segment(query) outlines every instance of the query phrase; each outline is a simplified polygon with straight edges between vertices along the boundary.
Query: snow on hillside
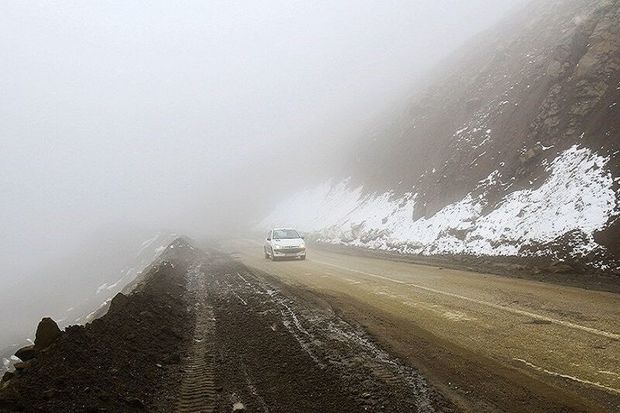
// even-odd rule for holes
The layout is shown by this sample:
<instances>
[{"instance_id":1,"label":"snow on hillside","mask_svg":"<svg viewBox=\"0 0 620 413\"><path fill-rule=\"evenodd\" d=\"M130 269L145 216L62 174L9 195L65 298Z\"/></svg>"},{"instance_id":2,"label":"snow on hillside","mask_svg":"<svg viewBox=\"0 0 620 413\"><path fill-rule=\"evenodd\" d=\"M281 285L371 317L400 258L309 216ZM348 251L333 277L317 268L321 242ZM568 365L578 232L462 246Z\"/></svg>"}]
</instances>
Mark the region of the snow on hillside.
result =
<instances>
[{"instance_id":1,"label":"snow on hillside","mask_svg":"<svg viewBox=\"0 0 620 413\"><path fill-rule=\"evenodd\" d=\"M549 177L540 187L509 192L494 206L488 206L486 190L498 185L510 186L510 180L503 184L501 173L496 170L478 184L477 188L458 202L447 205L432 216L413 220L414 207L418 199L415 189L401 196L395 196L392 192L365 194L362 187L351 188L347 180L335 183L328 181L313 189L299 192L278 206L261 224L265 227L288 224L315 235L319 242L365 247L409 254L461 254L515 256L523 253L522 247L547 243L573 231L579 232L583 241L572 247L572 255L578 257L603 248L594 241L593 233L605 227L612 217L619 214L618 195L614 190L614 178L606 168L609 158L597 155L589 149L576 145L560 153L546 168Z\"/></svg>"}]
</instances>

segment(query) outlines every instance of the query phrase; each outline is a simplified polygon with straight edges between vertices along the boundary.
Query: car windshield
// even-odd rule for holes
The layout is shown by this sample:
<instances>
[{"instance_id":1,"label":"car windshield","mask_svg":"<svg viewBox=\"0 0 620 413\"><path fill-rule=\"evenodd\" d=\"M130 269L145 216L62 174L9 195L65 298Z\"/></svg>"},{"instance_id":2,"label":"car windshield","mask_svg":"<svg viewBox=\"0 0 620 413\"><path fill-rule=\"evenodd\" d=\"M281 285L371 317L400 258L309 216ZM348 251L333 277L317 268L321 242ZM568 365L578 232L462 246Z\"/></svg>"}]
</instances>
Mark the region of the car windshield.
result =
<instances>
[{"instance_id":1,"label":"car windshield","mask_svg":"<svg viewBox=\"0 0 620 413\"><path fill-rule=\"evenodd\" d=\"M300 238L300 237L299 233L295 230L289 229L281 229L277 230L273 230L273 239L291 239Z\"/></svg>"}]
</instances>

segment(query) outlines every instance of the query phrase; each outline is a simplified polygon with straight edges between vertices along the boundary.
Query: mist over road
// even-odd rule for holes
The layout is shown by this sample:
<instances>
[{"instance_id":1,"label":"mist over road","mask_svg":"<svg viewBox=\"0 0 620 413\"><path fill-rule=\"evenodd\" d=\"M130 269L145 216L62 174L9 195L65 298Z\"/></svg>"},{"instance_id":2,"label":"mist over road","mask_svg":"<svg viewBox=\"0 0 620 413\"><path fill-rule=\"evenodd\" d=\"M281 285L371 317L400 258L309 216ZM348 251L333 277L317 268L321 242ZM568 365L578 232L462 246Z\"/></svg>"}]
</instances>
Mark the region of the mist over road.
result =
<instances>
[{"instance_id":1,"label":"mist over road","mask_svg":"<svg viewBox=\"0 0 620 413\"><path fill-rule=\"evenodd\" d=\"M620 412L620 18L620 0L473 0L203 1L49 1L2 1L0 13L0 191L0 412L199 411L454 413ZM293 255L306 261L271 262L262 255L265 240L272 259ZM247 238L269 230L266 240Z\"/></svg>"}]
</instances>

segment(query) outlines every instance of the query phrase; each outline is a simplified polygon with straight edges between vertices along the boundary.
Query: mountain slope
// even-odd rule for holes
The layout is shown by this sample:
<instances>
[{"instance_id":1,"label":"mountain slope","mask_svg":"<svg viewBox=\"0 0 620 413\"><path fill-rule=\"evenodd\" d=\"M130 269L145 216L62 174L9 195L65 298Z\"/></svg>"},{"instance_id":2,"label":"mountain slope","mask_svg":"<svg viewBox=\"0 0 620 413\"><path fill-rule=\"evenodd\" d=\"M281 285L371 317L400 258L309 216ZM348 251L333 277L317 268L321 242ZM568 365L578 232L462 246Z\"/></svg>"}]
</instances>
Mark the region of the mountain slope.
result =
<instances>
[{"instance_id":1,"label":"mountain slope","mask_svg":"<svg viewBox=\"0 0 620 413\"><path fill-rule=\"evenodd\" d=\"M266 225L289 223L316 234L320 241L420 254L535 255L582 262L603 270L617 271L620 240L618 233L620 157L620 108L620 3L612 0L534 1L495 28L477 37L439 68L425 92L413 99L400 114L378 126L361 140L351 162L351 178L335 178L312 190L298 193L278 206L262 223Z\"/></svg>"}]
</instances>

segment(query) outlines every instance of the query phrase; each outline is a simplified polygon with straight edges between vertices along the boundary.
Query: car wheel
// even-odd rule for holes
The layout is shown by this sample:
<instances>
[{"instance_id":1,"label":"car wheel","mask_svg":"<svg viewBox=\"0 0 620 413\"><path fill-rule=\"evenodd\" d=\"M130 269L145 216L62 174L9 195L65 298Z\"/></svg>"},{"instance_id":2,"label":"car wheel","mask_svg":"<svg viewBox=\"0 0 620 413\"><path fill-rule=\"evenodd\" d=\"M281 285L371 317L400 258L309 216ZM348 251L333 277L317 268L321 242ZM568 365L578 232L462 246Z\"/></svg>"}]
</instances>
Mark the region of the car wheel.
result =
<instances>
[{"instance_id":1,"label":"car wheel","mask_svg":"<svg viewBox=\"0 0 620 413\"><path fill-rule=\"evenodd\" d=\"M264 249L264 253L265 259L269 259L270 257L266 249Z\"/></svg>"},{"instance_id":2,"label":"car wheel","mask_svg":"<svg viewBox=\"0 0 620 413\"><path fill-rule=\"evenodd\" d=\"M301 255L300 260L305 260L306 258L305 254L304 256L302 256Z\"/></svg>"}]
</instances>

